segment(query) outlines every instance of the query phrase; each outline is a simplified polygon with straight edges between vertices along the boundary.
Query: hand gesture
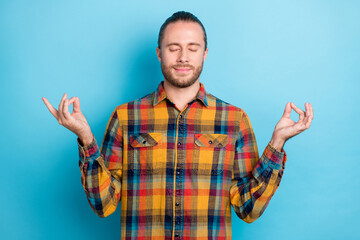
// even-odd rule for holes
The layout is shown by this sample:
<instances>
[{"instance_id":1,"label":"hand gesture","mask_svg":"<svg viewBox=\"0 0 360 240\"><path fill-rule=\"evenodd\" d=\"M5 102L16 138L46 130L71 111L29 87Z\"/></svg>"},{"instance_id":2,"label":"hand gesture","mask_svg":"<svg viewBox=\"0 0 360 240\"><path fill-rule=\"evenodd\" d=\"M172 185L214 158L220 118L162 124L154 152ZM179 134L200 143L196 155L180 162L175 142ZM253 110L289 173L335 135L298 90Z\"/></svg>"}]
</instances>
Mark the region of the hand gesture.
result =
<instances>
[{"instance_id":1,"label":"hand gesture","mask_svg":"<svg viewBox=\"0 0 360 240\"><path fill-rule=\"evenodd\" d=\"M78 97L73 97L67 100L67 94L65 93L62 98L59 105L58 110L53 107L48 100L44 96L42 99L47 107L51 114L55 117L59 124L65 127L77 135L82 143L85 145L92 143L93 137L90 127L85 117L80 109L80 103ZM69 111L69 106L73 103L73 111L71 114Z\"/></svg>"},{"instance_id":2,"label":"hand gesture","mask_svg":"<svg viewBox=\"0 0 360 240\"><path fill-rule=\"evenodd\" d=\"M287 103L285 109L284 114L275 127L273 135L270 143L277 149L281 149L285 142L290 138L304 131L309 128L313 119L313 109L311 103L305 103L305 112L299 108L293 103ZM290 119L290 115L292 109L299 114L299 120L296 122Z\"/></svg>"}]
</instances>

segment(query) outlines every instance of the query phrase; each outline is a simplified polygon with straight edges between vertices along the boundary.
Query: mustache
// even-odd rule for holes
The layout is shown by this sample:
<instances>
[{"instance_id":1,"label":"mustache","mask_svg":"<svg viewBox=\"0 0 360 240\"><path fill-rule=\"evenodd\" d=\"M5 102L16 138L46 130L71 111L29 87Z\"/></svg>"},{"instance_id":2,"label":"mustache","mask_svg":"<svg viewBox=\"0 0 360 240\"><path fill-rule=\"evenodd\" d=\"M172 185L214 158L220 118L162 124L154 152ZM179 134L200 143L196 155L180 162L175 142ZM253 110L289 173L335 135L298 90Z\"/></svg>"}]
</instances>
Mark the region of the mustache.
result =
<instances>
[{"instance_id":1,"label":"mustache","mask_svg":"<svg viewBox=\"0 0 360 240\"><path fill-rule=\"evenodd\" d=\"M195 67L189 64L178 64L171 66L174 68L186 68L195 69Z\"/></svg>"}]
</instances>

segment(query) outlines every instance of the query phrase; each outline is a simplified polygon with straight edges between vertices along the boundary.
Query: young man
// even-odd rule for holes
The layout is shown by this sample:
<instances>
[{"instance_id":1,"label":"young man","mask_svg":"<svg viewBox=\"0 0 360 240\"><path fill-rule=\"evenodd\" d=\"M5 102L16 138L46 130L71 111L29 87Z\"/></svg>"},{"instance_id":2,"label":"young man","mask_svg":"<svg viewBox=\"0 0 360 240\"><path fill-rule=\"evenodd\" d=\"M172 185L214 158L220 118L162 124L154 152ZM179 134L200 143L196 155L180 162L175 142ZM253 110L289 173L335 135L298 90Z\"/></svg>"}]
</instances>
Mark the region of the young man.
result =
<instances>
[{"instance_id":1,"label":"young man","mask_svg":"<svg viewBox=\"0 0 360 240\"><path fill-rule=\"evenodd\" d=\"M276 126L269 144L259 159L255 137L249 119L244 111L221 100L206 92L199 78L208 51L206 33L202 24L195 16L186 12L177 12L167 19L160 29L157 52L164 78L156 91L140 99L118 106L111 115L100 151L88 124L80 109L79 99L75 97L69 99L64 95L57 110L43 97L45 104L59 122L78 136L82 177L82 182L91 207L101 217L105 217L114 212L121 199L121 230L123 239L210 239L231 239L231 204L239 217L249 223L260 217L280 183L286 160L286 155L282 148L286 140L310 127L313 116L312 104L305 103L305 113L292 103L287 103L282 117ZM299 114L299 121L295 122L290 119L291 108ZM68 109L70 104L74 104L74 109L71 115Z\"/></svg>"}]
</instances>

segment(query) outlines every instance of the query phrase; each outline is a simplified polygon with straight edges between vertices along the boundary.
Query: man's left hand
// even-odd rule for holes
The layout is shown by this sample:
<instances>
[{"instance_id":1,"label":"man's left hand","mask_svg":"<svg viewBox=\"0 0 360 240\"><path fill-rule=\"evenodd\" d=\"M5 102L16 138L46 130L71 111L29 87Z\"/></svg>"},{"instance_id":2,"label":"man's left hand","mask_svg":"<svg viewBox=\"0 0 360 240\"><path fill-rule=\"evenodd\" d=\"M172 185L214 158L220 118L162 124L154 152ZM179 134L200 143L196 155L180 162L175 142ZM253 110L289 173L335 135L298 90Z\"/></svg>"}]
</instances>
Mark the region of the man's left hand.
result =
<instances>
[{"instance_id":1,"label":"man's left hand","mask_svg":"<svg viewBox=\"0 0 360 240\"><path fill-rule=\"evenodd\" d=\"M279 151L281 151L286 141L292 137L304 131L310 127L313 117L313 109L311 103L305 103L305 112L303 111L294 104L289 102L286 105L284 113L282 117L279 121L275 127L270 143L273 147ZM299 116L299 120L296 122L290 119L290 116L292 108Z\"/></svg>"}]
</instances>

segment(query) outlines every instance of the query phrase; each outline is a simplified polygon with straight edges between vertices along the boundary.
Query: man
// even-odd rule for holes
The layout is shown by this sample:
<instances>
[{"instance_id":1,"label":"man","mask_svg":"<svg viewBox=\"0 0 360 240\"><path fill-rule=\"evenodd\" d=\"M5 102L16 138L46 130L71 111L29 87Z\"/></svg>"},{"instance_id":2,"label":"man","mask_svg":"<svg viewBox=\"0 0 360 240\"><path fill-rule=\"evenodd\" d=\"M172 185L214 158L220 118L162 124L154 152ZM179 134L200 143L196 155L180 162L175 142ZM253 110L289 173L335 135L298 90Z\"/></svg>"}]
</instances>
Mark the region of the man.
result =
<instances>
[{"instance_id":1,"label":"man","mask_svg":"<svg viewBox=\"0 0 360 240\"><path fill-rule=\"evenodd\" d=\"M114 212L121 199L121 227L123 239L219 239L231 239L231 204L239 217L250 224L262 214L279 185L285 165L286 157L283 147L286 140L310 127L313 116L312 104L305 103L305 113L292 103L287 103L282 117L276 126L269 144L259 159L255 137L249 119L244 111L221 100L206 92L204 86L198 81L208 51L206 33L202 24L195 16L186 12L177 12L167 19L160 29L157 52L164 78L156 91L140 99L118 106L114 111L109 121L100 151L87 122L80 109L79 99L75 97L69 99L64 95L57 110L43 97L45 104L59 122L78 136L82 182L90 204L94 211L101 217L105 217ZM295 122L290 119L291 108L299 115L299 121ZM68 110L70 104L74 104L73 113Z\"/></svg>"}]
</instances>

